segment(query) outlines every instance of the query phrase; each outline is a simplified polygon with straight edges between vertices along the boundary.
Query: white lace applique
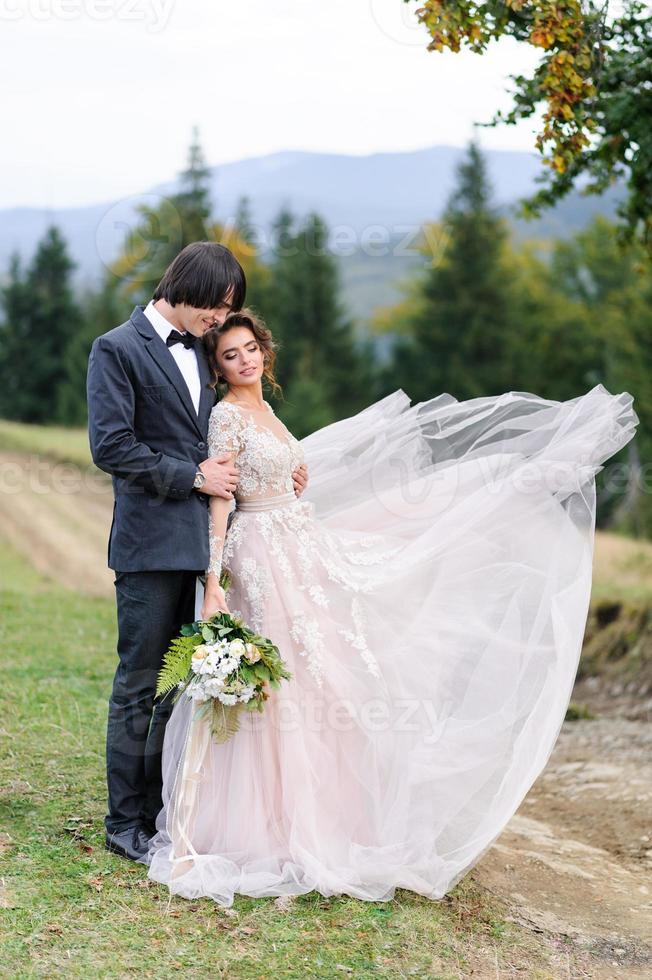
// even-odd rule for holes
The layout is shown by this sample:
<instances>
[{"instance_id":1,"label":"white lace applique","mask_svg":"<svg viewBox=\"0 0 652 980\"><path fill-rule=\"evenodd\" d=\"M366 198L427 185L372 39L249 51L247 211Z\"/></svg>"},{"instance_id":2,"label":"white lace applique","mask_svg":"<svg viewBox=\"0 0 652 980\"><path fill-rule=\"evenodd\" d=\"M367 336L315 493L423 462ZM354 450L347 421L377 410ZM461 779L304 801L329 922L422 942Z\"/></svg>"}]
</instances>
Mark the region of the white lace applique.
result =
<instances>
[{"instance_id":1,"label":"white lace applique","mask_svg":"<svg viewBox=\"0 0 652 980\"><path fill-rule=\"evenodd\" d=\"M354 597L351 604L351 616L356 632L343 628L338 628L338 632L360 653L370 672L377 677L381 676L379 666L368 645L364 629L365 625L363 612L359 599Z\"/></svg>"},{"instance_id":2,"label":"white lace applique","mask_svg":"<svg viewBox=\"0 0 652 980\"><path fill-rule=\"evenodd\" d=\"M235 453L234 462L241 448L241 436L242 426L240 420L229 413L218 413L213 410L209 418L208 429L208 457L229 453ZM209 562L206 572L215 574L219 578L225 557L224 551L226 542L231 534L226 530L224 537L217 532L209 509Z\"/></svg>"},{"instance_id":3,"label":"white lace applique","mask_svg":"<svg viewBox=\"0 0 652 980\"><path fill-rule=\"evenodd\" d=\"M218 452L229 451L224 446L230 442L238 449L237 464L241 474L235 494L236 500L252 497L275 495L293 491L292 473L303 460L303 450L298 440L288 431L287 441L277 435L268 428L259 426L235 404L222 399L213 407L209 424L209 449L214 443Z\"/></svg>"},{"instance_id":4,"label":"white lace applique","mask_svg":"<svg viewBox=\"0 0 652 980\"><path fill-rule=\"evenodd\" d=\"M271 569L278 570L289 586L288 596L295 598L288 612L291 625L290 634L316 683L322 687L325 667L325 641L318 614L311 616L305 606L325 611L331 604L326 579L350 593L350 628L338 627L338 632L358 653L370 672L379 677L379 668L367 642L362 604L357 596L373 590L377 578L371 566L382 566L393 559L400 547L387 548L387 539L380 534L352 535L343 539L324 528L314 518L314 507L310 502L298 499L287 505L256 511L236 510L227 528L220 557L225 567L235 571L235 585L239 588L251 628L263 633L268 603L273 600L271 579L266 564L248 553L247 537L255 533L264 539ZM293 491L292 471L303 461L302 447L290 433L287 442L269 429L261 428L234 404L223 400L214 407L209 426L209 448L211 454L234 451L238 454L234 460L241 471L235 501L264 498ZM217 549L221 542L215 541L212 546Z\"/></svg>"},{"instance_id":5,"label":"white lace applique","mask_svg":"<svg viewBox=\"0 0 652 980\"><path fill-rule=\"evenodd\" d=\"M241 439L244 426L244 420L240 413L217 410L225 403L219 402L213 408L210 415L208 425L208 456L213 456L229 452L239 452L242 444Z\"/></svg>"},{"instance_id":6,"label":"white lace applique","mask_svg":"<svg viewBox=\"0 0 652 980\"><path fill-rule=\"evenodd\" d=\"M352 549L345 552L347 561L357 565L366 565L370 566L387 563L394 559L401 550L401 546L396 546L380 551L369 553L370 549L376 546L385 544L386 539L378 534L368 534L357 538Z\"/></svg>"},{"instance_id":7,"label":"white lace applique","mask_svg":"<svg viewBox=\"0 0 652 980\"><path fill-rule=\"evenodd\" d=\"M370 577L365 578L362 574L353 574L354 570L349 566L357 564L355 560L356 552L342 552L338 547L337 543L326 535L320 542L320 547L315 549L315 556L324 569L330 580L345 587L353 592L370 592L374 586L374 580ZM384 560L380 555L377 562Z\"/></svg>"},{"instance_id":8,"label":"white lace applique","mask_svg":"<svg viewBox=\"0 0 652 980\"><path fill-rule=\"evenodd\" d=\"M357 540L358 545L364 548L369 548L374 545L382 543L384 539L378 534L367 534Z\"/></svg>"},{"instance_id":9,"label":"white lace applique","mask_svg":"<svg viewBox=\"0 0 652 980\"><path fill-rule=\"evenodd\" d=\"M270 596L270 585L266 570L251 557L244 557L241 563L243 590L249 606L252 611L248 625L257 632L261 634L263 627L263 619L265 604Z\"/></svg>"},{"instance_id":10,"label":"white lace applique","mask_svg":"<svg viewBox=\"0 0 652 980\"><path fill-rule=\"evenodd\" d=\"M394 558L400 550L400 548L391 548L381 553L376 552L372 554L353 551L345 553L347 560L357 565L366 565L370 566L388 562Z\"/></svg>"},{"instance_id":11,"label":"white lace applique","mask_svg":"<svg viewBox=\"0 0 652 980\"><path fill-rule=\"evenodd\" d=\"M316 605L318 605L323 608L328 608L329 601L321 585L315 584L308 584L306 588L310 597Z\"/></svg>"},{"instance_id":12,"label":"white lace applique","mask_svg":"<svg viewBox=\"0 0 652 980\"><path fill-rule=\"evenodd\" d=\"M242 539L245 528L245 522L239 519L240 515L235 511L226 533L222 557L222 560L225 567L229 568L229 562L233 557L236 550Z\"/></svg>"},{"instance_id":13,"label":"white lace applique","mask_svg":"<svg viewBox=\"0 0 652 980\"><path fill-rule=\"evenodd\" d=\"M255 514L255 523L258 530L265 539L281 570L289 582L293 581L291 566L289 559L283 548L281 536L274 531L278 529L278 522L274 520L273 512L260 512Z\"/></svg>"},{"instance_id":14,"label":"white lace applique","mask_svg":"<svg viewBox=\"0 0 652 980\"><path fill-rule=\"evenodd\" d=\"M219 580L223 559L224 540L220 534L215 533L215 528L211 513L209 512L209 563L206 572L215 574Z\"/></svg>"},{"instance_id":15,"label":"white lace applique","mask_svg":"<svg viewBox=\"0 0 652 980\"><path fill-rule=\"evenodd\" d=\"M302 613L294 616L290 630L291 638L300 646L299 655L307 657L308 668L319 687L323 687L324 659L324 637L319 628L318 621Z\"/></svg>"},{"instance_id":16,"label":"white lace applique","mask_svg":"<svg viewBox=\"0 0 652 980\"><path fill-rule=\"evenodd\" d=\"M363 575L347 568L347 563L356 564L357 552L341 552L329 535L320 535L313 519L311 505L306 502L299 502L290 508L280 508L255 514L255 523L288 582L298 590L308 592L316 603L326 609L328 600L323 588L317 581L320 568L324 569L329 579L354 591L366 591L374 585L372 581L365 582ZM297 580L293 573L291 560L284 550L284 542L292 541L293 550L300 566L301 578ZM365 564L382 563L395 552L386 552L373 556L362 553L361 558Z\"/></svg>"}]
</instances>

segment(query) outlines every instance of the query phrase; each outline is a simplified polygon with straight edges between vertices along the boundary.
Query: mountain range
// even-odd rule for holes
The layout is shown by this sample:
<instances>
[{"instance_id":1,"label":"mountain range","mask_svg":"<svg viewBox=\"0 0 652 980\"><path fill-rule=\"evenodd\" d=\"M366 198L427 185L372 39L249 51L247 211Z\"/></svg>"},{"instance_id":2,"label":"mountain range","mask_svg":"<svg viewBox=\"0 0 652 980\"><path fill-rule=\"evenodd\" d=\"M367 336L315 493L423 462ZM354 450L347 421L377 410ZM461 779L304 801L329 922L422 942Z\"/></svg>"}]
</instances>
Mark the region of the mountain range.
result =
<instances>
[{"instance_id":1,"label":"mountain range","mask_svg":"<svg viewBox=\"0 0 652 980\"><path fill-rule=\"evenodd\" d=\"M270 225L283 205L299 216L316 210L330 226L334 251L341 265L344 299L355 316L365 318L376 306L397 300L397 281L424 260L409 246L422 223L440 218L455 183L457 166L466 154L466 149L442 145L418 150L361 156L292 151L284 151L211 167L210 182L215 218L224 223L234 218L239 198L248 195L253 222L263 255L270 242ZM0 210L0 270L6 270L11 253L17 251L28 261L49 224L56 223L64 235L77 268L76 282L93 286L106 266L118 253L127 230L138 222L137 205L144 202L154 204L178 190L176 178L128 197L80 207L53 209L21 207ZM585 197L577 191L537 221L527 223L511 218L517 237L564 237L587 224L596 212L612 217L623 190L616 188L602 197ZM510 217L517 200L533 192L543 167L535 153L484 150L496 208Z\"/></svg>"}]
</instances>

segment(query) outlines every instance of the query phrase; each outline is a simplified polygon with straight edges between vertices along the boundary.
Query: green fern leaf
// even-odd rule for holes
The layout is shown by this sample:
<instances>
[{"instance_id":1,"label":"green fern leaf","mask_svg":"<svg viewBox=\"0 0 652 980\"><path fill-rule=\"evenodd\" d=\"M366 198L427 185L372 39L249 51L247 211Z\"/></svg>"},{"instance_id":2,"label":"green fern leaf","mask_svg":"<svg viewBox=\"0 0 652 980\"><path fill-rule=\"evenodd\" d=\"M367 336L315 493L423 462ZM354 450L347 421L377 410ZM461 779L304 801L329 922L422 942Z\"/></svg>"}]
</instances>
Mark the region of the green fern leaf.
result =
<instances>
[{"instance_id":1,"label":"green fern leaf","mask_svg":"<svg viewBox=\"0 0 652 980\"><path fill-rule=\"evenodd\" d=\"M237 704L232 706L224 705L216 699L213 702L212 735L217 743L221 743L225 742L237 732L240 726L239 719L239 713L242 705Z\"/></svg>"},{"instance_id":2,"label":"green fern leaf","mask_svg":"<svg viewBox=\"0 0 652 980\"><path fill-rule=\"evenodd\" d=\"M181 636L173 639L168 649L164 655L162 667L157 679L156 697L163 696L185 681L191 668L191 661L195 647L202 641L201 636L194 634L190 636Z\"/></svg>"}]
</instances>

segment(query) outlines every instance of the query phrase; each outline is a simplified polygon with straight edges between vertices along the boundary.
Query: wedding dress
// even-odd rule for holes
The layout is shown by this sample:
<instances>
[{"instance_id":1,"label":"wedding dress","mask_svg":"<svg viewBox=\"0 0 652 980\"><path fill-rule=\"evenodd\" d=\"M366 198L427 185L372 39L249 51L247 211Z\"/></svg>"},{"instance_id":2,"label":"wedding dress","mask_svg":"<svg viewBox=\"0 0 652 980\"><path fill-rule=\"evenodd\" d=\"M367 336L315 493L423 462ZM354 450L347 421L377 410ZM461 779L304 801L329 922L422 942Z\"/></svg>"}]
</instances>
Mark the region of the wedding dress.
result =
<instances>
[{"instance_id":1,"label":"wedding dress","mask_svg":"<svg viewBox=\"0 0 652 980\"><path fill-rule=\"evenodd\" d=\"M222 400L213 408L209 430L209 454L235 450L241 475L232 519L224 538L222 562L232 574L228 608L277 645L293 676L271 695L262 714L241 712L240 730L226 743L213 742L206 719L192 719L196 707L186 696L178 699L167 726L164 749L164 802L148 857L150 876L185 898L207 896L228 907L237 893L256 897L318 892L375 901L391 900L397 886L438 899L475 865L506 825L547 762L563 722L575 678L590 599L595 518L595 473L633 437L639 420L628 392L612 395L600 383L584 395L561 403L516 391L459 402L448 393L413 406L402 389L298 442L267 405L267 415ZM290 474L302 460L308 464L309 486L297 499Z\"/></svg>"}]
</instances>

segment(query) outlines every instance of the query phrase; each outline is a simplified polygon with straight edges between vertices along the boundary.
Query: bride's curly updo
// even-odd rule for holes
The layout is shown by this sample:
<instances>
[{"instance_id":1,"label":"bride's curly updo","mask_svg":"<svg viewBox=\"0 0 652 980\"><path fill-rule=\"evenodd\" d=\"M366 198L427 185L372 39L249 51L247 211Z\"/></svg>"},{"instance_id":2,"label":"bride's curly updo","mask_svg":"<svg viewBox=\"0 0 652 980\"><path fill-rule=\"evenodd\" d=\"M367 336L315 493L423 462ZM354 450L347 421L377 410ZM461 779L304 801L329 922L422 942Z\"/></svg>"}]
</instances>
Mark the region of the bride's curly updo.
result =
<instances>
[{"instance_id":1,"label":"bride's curly updo","mask_svg":"<svg viewBox=\"0 0 652 980\"><path fill-rule=\"evenodd\" d=\"M273 394L281 393L282 390L274 375L274 365L276 358L277 346L269 329L262 318L250 308L245 307L238 311L228 314L223 324L210 327L203 335L203 342L212 376L211 387L215 388L226 383L220 371L217 360L218 343L221 336L234 327L245 327L250 329L258 342L263 353L263 377L271 387Z\"/></svg>"}]
</instances>

